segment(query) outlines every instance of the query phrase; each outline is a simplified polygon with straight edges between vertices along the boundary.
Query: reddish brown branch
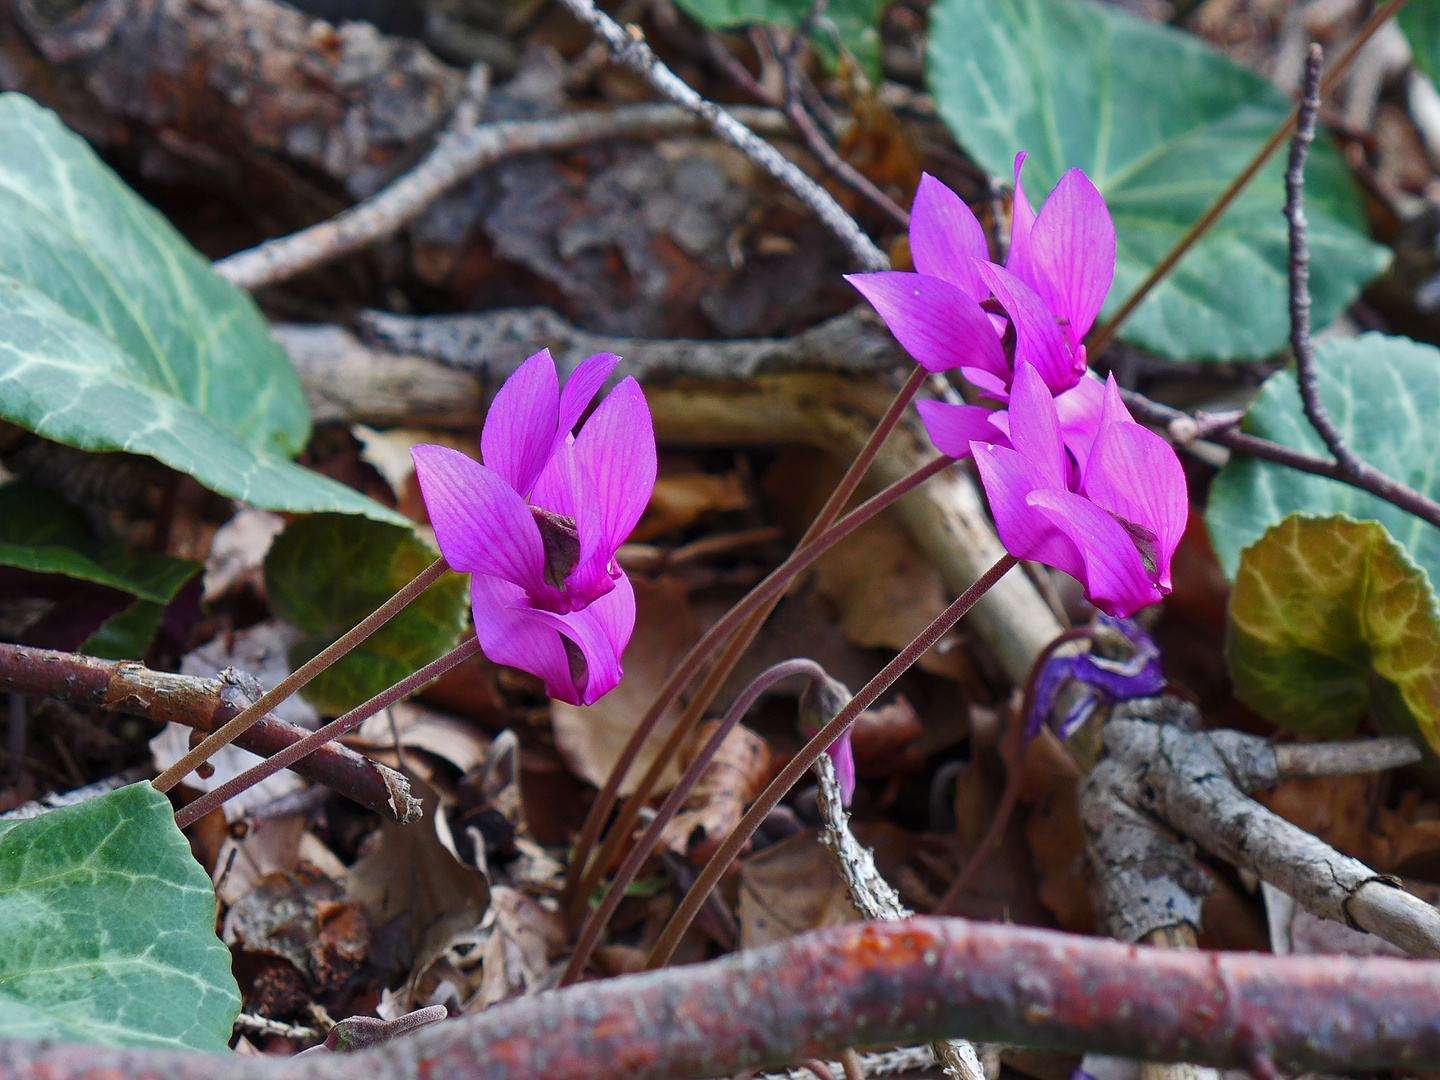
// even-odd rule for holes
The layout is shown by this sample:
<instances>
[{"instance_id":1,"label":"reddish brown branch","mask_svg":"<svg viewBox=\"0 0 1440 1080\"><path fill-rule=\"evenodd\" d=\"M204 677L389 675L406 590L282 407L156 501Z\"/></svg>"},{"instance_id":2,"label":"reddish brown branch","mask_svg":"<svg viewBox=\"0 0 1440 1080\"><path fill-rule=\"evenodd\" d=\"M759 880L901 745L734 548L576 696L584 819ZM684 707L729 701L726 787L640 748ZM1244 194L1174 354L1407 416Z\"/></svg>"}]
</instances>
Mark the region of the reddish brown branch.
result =
<instances>
[{"instance_id":1,"label":"reddish brown branch","mask_svg":"<svg viewBox=\"0 0 1440 1080\"><path fill-rule=\"evenodd\" d=\"M1440 1070L1440 963L1397 959L1219 953L1134 946L1106 939L955 919L918 918L902 923L853 924L805 935L718 961L575 986L435 1025L376 1049L348 1055L316 1055L282 1061L52 1044L0 1043L0 1080L261 1080L445 1077L454 1080L659 1080L726 1075L826 1056L847 1045L894 1045L959 1035L1038 1049L1103 1052L1144 1059L1245 1067L1260 1059L1293 1071L1401 1069L1408 1073Z\"/></svg>"},{"instance_id":2,"label":"reddish brown branch","mask_svg":"<svg viewBox=\"0 0 1440 1080\"><path fill-rule=\"evenodd\" d=\"M137 663L111 662L79 655L0 643L0 689L138 716L161 722L175 722L203 731L213 731L238 715L247 703L222 681L155 671ZM332 744L296 763L295 771L306 778L330 788L390 820L406 823L419 817L421 805L411 796L408 783L400 774L342 746ZM236 739L235 745L266 758L301 740L310 732L270 715Z\"/></svg>"}]
</instances>

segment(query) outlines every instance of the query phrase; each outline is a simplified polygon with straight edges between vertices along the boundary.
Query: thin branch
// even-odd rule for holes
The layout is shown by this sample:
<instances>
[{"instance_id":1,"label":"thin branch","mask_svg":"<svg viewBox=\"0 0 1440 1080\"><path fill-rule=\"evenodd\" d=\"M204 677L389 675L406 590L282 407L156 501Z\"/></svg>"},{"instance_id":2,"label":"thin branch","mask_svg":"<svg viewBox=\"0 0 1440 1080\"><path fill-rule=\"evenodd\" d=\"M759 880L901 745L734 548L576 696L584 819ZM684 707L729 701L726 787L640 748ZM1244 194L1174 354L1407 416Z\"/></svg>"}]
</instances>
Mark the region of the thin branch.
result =
<instances>
[{"instance_id":1,"label":"thin branch","mask_svg":"<svg viewBox=\"0 0 1440 1080\"><path fill-rule=\"evenodd\" d=\"M1144 300L1155 286L1223 214L1295 128L1298 110L1298 105L1271 134L1244 168L1134 290L1127 297L1115 314L1102 326L1096 329L1087 343L1089 355L1098 356L1114 337L1118 328ZM1389 0L1376 9L1325 76L1320 85L1321 96L1329 92L1348 68L1360 50L1386 21L1399 12L1409 0Z\"/></svg>"},{"instance_id":2,"label":"thin branch","mask_svg":"<svg viewBox=\"0 0 1440 1080\"><path fill-rule=\"evenodd\" d=\"M155 671L137 663L111 662L78 655L0 643L0 688L83 706L105 709L162 722L175 722L207 732L222 726L241 712L245 705L236 688L219 679L208 679ZM405 777L343 746L332 745L296 764L295 772L401 824L416 820L421 814L420 803L412 797ZM234 741L236 746L266 758L309 736L309 731L267 714Z\"/></svg>"},{"instance_id":3,"label":"thin branch","mask_svg":"<svg viewBox=\"0 0 1440 1080\"><path fill-rule=\"evenodd\" d=\"M1230 953L1156 948L1014 925L919 917L900 923L851 924L805 934L716 961L584 984L513 1001L435 1025L377 1048L348 1055L309 1055L283 1060L60 1043L0 1042L0 1075L7 1080L142 1080L343 1080L356 1075L379 1080L431 1075L459 1080L667 1080L718 1076L828 1056L848 1045L891 1045L962 1036L1029 1048L1247 1068L1262 1059L1292 1072L1440 1072L1440 964L1399 958Z\"/></svg>"},{"instance_id":4,"label":"thin branch","mask_svg":"<svg viewBox=\"0 0 1440 1080\"><path fill-rule=\"evenodd\" d=\"M646 43L640 30L634 26L623 29L589 0L563 0L567 8L606 43L618 60L650 83L662 95L703 119L721 139L731 144L782 183L844 243L857 266L868 271L889 269L889 260L842 207L804 172L743 124L711 102L704 99L659 61Z\"/></svg>"},{"instance_id":5,"label":"thin branch","mask_svg":"<svg viewBox=\"0 0 1440 1080\"><path fill-rule=\"evenodd\" d=\"M586 111L535 121L498 122L445 133L419 165L376 194L324 222L219 260L213 268L237 287L251 289L281 281L392 236L423 213L438 197L469 176L510 156L567 149L608 138L648 139L695 128L698 124L690 112L673 105L646 104L601 111ZM737 106L735 115L778 134L784 128L779 113Z\"/></svg>"}]
</instances>

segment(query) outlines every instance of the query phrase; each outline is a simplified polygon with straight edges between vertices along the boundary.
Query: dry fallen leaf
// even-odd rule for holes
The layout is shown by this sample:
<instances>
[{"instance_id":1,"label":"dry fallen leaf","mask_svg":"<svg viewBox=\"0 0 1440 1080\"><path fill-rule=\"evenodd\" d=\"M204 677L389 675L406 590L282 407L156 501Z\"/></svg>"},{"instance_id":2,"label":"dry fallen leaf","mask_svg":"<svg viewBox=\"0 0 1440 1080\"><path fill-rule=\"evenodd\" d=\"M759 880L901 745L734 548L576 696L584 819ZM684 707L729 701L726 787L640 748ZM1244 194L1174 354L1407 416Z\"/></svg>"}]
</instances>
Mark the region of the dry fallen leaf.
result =
<instances>
[{"instance_id":1,"label":"dry fallen leaf","mask_svg":"<svg viewBox=\"0 0 1440 1080\"><path fill-rule=\"evenodd\" d=\"M347 745L362 751L393 750L397 732L402 750L418 750L433 754L449 762L463 773L471 770L483 761L491 741L489 737L467 721L413 702L400 702L364 721L359 728L340 740Z\"/></svg>"},{"instance_id":2,"label":"dry fallen leaf","mask_svg":"<svg viewBox=\"0 0 1440 1080\"><path fill-rule=\"evenodd\" d=\"M725 737L680 810L663 831L661 842L667 848L699 865L709 859L742 818L747 808L769 777L771 756L768 745L763 738L743 725L737 724ZM681 766L686 768L720 725L720 721L713 720L699 724L681 754Z\"/></svg>"},{"instance_id":3,"label":"dry fallen leaf","mask_svg":"<svg viewBox=\"0 0 1440 1080\"><path fill-rule=\"evenodd\" d=\"M465 1006L464 1012L476 1012L508 999L535 993L548 987L551 961L567 947L569 940L563 920L557 911L547 911L531 897L517 889L497 885L492 892L491 907L486 919L491 934L483 947L481 981L478 989Z\"/></svg>"},{"instance_id":4,"label":"dry fallen leaf","mask_svg":"<svg viewBox=\"0 0 1440 1080\"><path fill-rule=\"evenodd\" d=\"M814 830L806 830L744 860L739 873L739 917L742 949L770 944L813 929L859 919L831 857L819 841Z\"/></svg>"},{"instance_id":5,"label":"dry fallen leaf","mask_svg":"<svg viewBox=\"0 0 1440 1080\"><path fill-rule=\"evenodd\" d=\"M212 538L208 554L204 560L203 601L211 604L224 595L249 574L259 575L264 559L274 538L283 530L285 522L282 516L266 511L245 507L218 529Z\"/></svg>"},{"instance_id":6,"label":"dry fallen leaf","mask_svg":"<svg viewBox=\"0 0 1440 1080\"><path fill-rule=\"evenodd\" d=\"M698 472L658 476L644 517L628 538L633 543L643 542L690 524L706 514L745 509L750 504L739 476L734 473L720 475Z\"/></svg>"},{"instance_id":7,"label":"dry fallen leaf","mask_svg":"<svg viewBox=\"0 0 1440 1080\"><path fill-rule=\"evenodd\" d=\"M698 624L688 604L686 586L673 577L652 581L637 576L633 580L637 606L636 629L623 655L624 677L616 688L591 707L583 708L552 700L551 715L557 747L574 774L596 787L603 785L625 743L666 678L700 634ZM679 717L680 709L672 707L662 718L651 738L645 743L621 790L622 795L630 793ZM679 776L678 769L672 764L663 772L658 792L668 790Z\"/></svg>"}]
</instances>

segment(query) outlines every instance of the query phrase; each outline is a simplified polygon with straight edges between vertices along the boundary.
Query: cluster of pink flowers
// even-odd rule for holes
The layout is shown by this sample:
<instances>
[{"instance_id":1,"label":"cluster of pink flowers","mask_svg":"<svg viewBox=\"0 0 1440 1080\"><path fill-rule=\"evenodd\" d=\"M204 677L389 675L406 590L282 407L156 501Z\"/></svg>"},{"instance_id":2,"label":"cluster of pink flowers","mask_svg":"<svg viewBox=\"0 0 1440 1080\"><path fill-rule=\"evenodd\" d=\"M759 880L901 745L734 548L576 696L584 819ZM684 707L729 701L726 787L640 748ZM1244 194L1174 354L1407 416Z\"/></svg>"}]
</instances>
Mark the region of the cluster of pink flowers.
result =
<instances>
[{"instance_id":1,"label":"cluster of pink flowers","mask_svg":"<svg viewBox=\"0 0 1440 1080\"><path fill-rule=\"evenodd\" d=\"M925 176L913 204L909 241L916 272L855 275L848 279L866 296L914 359L932 373L956 368L983 394L1006 407L998 409L923 401L918 406L936 448L957 459L974 455L1001 539L1012 554L1060 569L1081 581L1091 602L1111 616L1127 616L1159 600L1171 590L1170 563L1187 517L1186 485L1178 458L1166 441L1132 420L1112 377L1106 384L1089 372L1083 341L1109 292L1115 265L1115 233L1105 201L1080 169L1067 172L1036 215L1020 181L1023 153L1016 158L1013 221L1009 255L1003 267L992 262L982 226L961 199L936 179Z\"/></svg>"}]
</instances>

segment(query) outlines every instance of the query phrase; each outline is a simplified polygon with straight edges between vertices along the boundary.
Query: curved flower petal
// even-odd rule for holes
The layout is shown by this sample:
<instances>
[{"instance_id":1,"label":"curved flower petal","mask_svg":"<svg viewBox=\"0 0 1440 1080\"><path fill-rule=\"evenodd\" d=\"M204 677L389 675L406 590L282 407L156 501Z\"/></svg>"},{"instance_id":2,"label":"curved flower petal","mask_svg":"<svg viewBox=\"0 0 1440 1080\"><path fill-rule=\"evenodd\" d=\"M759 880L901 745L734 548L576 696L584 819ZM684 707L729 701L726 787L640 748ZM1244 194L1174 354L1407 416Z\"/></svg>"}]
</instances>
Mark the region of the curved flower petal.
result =
<instances>
[{"instance_id":1,"label":"curved flower petal","mask_svg":"<svg viewBox=\"0 0 1440 1080\"><path fill-rule=\"evenodd\" d=\"M1162 599L1164 594L1148 573L1139 550L1124 527L1108 512L1082 496L1067 491L1037 490L1026 496L1029 506L1069 539L1083 555L1083 572L1078 574L1059 566L1083 582L1088 599L1099 609L1112 616L1125 617Z\"/></svg>"},{"instance_id":2,"label":"curved flower petal","mask_svg":"<svg viewBox=\"0 0 1440 1080\"><path fill-rule=\"evenodd\" d=\"M560 393L557 427L557 436L562 439L571 432L595 395L620 361L620 357L612 353L597 353L582 361L567 379Z\"/></svg>"},{"instance_id":3,"label":"curved flower petal","mask_svg":"<svg viewBox=\"0 0 1440 1080\"><path fill-rule=\"evenodd\" d=\"M847 729L825 751L830 758L834 766L837 784L840 791L842 804L846 806L850 805L856 786L856 775L851 736L851 729Z\"/></svg>"},{"instance_id":4,"label":"curved flower petal","mask_svg":"<svg viewBox=\"0 0 1440 1080\"><path fill-rule=\"evenodd\" d=\"M980 367L1008 380L1009 366L998 338L982 308L961 289L941 279L920 274L889 271L876 273L849 275L845 278L873 305L901 345L928 371L938 372L965 365Z\"/></svg>"},{"instance_id":5,"label":"curved flower petal","mask_svg":"<svg viewBox=\"0 0 1440 1080\"><path fill-rule=\"evenodd\" d=\"M452 449L435 445L417 445L411 451L426 506L442 552L453 570L499 577L537 595L545 594L543 542L529 506L497 472Z\"/></svg>"},{"instance_id":6,"label":"curved flower petal","mask_svg":"<svg viewBox=\"0 0 1440 1080\"><path fill-rule=\"evenodd\" d=\"M1017 153L1014 163L1014 176L1011 231L1009 249L1005 267L1013 273L1026 279L1029 273L1029 255L1031 230L1036 216L1025 192L1021 178L1022 167L1027 156L1025 151Z\"/></svg>"},{"instance_id":7,"label":"curved flower petal","mask_svg":"<svg viewBox=\"0 0 1440 1080\"><path fill-rule=\"evenodd\" d=\"M1010 396L1008 425L1010 444L1026 459L1037 487L1064 489L1067 485L1067 464L1054 400L1041 377L1030 364L1022 362L1017 365L1015 381Z\"/></svg>"},{"instance_id":8,"label":"curved flower petal","mask_svg":"<svg viewBox=\"0 0 1440 1080\"><path fill-rule=\"evenodd\" d=\"M596 514L607 560L631 532L647 506L656 478L657 458L652 419L641 388L634 378L626 378L610 392L581 430L574 444L575 458L593 486L595 505L581 508L581 514Z\"/></svg>"},{"instance_id":9,"label":"curved flower petal","mask_svg":"<svg viewBox=\"0 0 1440 1080\"><path fill-rule=\"evenodd\" d=\"M556 438L559 392L556 369L547 348L532 356L507 379L491 402L482 433L481 446L483 462L525 498L551 454Z\"/></svg>"},{"instance_id":10,"label":"curved flower petal","mask_svg":"<svg viewBox=\"0 0 1440 1080\"><path fill-rule=\"evenodd\" d=\"M527 606L524 592L510 582L478 574L471 579L472 601L477 639L486 657L492 662L518 668L543 679L547 695L575 704L580 704L580 694L575 685L569 657L560 635L548 621L536 617L536 613Z\"/></svg>"},{"instance_id":11,"label":"curved flower petal","mask_svg":"<svg viewBox=\"0 0 1440 1080\"><path fill-rule=\"evenodd\" d=\"M1045 202L1030 229L1026 279L1056 315L1063 320L1066 336L1073 350L1092 325L1110 289L1114 274L1116 246L1115 230L1104 199L1086 175L1076 167L1067 171Z\"/></svg>"},{"instance_id":12,"label":"curved flower petal","mask_svg":"<svg viewBox=\"0 0 1440 1080\"><path fill-rule=\"evenodd\" d=\"M1012 449L975 443L972 448L999 536L1008 551L1019 558L1038 561L1082 579L1086 563L1078 548L1027 500L1038 487L1034 473L1024 456Z\"/></svg>"},{"instance_id":13,"label":"curved flower petal","mask_svg":"<svg viewBox=\"0 0 1440 1080\"><path fill-rule=\"evenodd\" d=\"M1084 370L1076 367L1075 359L1053 314L1031 287L1014 274L997 265L976 265L996 298L1005 309L1016 329L1015 364L1029 363L1038 371L1053 394L1062 392L1075 384Z\"/></svg>"},{"instance_id":14,"label":"curved flower petal","mask_svg":"<svg viewBox=\"0 0 1440 1080\"><path fill-rule=\"evenodd\" d=\"M915 403L931 440L940 452L952 458L961 459L971 456L970 443L976 442L1009 446L1009 439L991 420L997 413L981 406L958 406L934 400L921 400Z\"/></svg>"},{"instance_id":15,"label":"curved flower petal","mask_svg":"<svg viewBox=\"0 0 1440 1080\"><path fill-rule=\"evenodd\" d=\"M1163 438L1137 423L1115 423L1104 428L1095 442L1085 474L1084 495L1100 508L1150 531L1155 537L1155 577L1163 591L1170 591L1170 561L1185 529L1188 516L1188 498L1184 471L1174 451Z\"/></svg>"},{"instance_id":16,"label":"curved flower petal","mask_svg":"<svg viewBox=\"0 0 1440 1080\"><path fill-rule=\"evenodd\" d=\"M614 590L584 609L563 615L538 610L532 613L535 619L542 620L577 645L585 660L587 675L583 688L576 688L576 698L561 698L577 705L590 705L616 686L623 675L622 655L634 626L635 612L634 592L628 579L623 573L617 578Z\"/></svg>"},{"instance_id":17,"label":"curved flower petal","mask_svg":"<svg viewBox=\"0 0 1440 1080\"><path fill-rule=\"evenodd\" d=\"M613 580L606 571L615 551L609 543L602 514L598 512L599 500L591 475L582 467L577 450L577 441L572 440L561 443L536 481L531 500L532 504L574 520L578 536L578 557L566 577L563 597L557 592L555 596L557 610L565 611L583 608L613 588Z\"/></svg>"},{"instance_id":18,"label":"curved flower petal","mask_svg":"<svg viewBox=\"0 0 1440 1080\"><path fill-rule=\"evenodd\" d=\"M912 204L909 237L912 260L918 273L939 278L959 288L976 301L984 300L989 291L972 264L972 259L989 261L989 249L984 230L966 203L938 179L927 173L922 176Z\"/></svg>"},{"instance_id":19,"label":"curved flower petal","mask_svg":"<svg viewBox=\"0 0 1440 1080\"><path fill-rule=\"evenodd\" d=\"M1102 426L1105 401L1105 386L1093 372L1087 372L1073 387L1055 396L1054 401L1060 425L1061 436L1066 448L1074 458L1082 476L1096 437Z\"/></svg>"}]
</instances>

